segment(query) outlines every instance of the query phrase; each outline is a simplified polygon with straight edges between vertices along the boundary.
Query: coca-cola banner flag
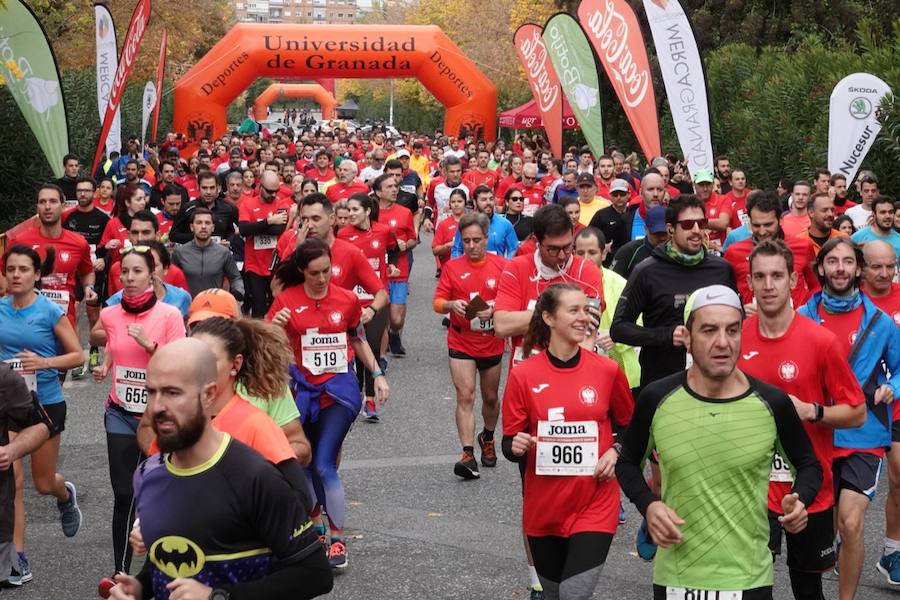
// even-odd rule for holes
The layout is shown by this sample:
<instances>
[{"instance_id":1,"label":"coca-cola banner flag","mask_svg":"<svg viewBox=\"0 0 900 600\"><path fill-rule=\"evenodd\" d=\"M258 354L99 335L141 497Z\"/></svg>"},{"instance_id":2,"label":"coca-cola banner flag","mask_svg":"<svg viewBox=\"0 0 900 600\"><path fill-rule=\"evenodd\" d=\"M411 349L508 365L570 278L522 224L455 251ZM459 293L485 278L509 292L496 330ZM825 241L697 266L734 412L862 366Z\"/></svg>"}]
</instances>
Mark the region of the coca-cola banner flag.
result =
<instances>
[{"instance_id":1,"label":"coca-cola banner flag","mask_svg":"<svg viewBox=\"0 0 900 600\"><path fill-rule=\"evenodd\" d=\"M135 58L141 42L149 24L151 12L151 0L140 0L134 10L125 36L121 54L115 76L109 94L109 98L97 148L90 172L95 173L102 156L107 136L115 114L119 108L125 86L133 68Z\"/></svg>"},{"instance_id":2,"label":"coca-cola banner flag","mask_svg":"<svg viewBox=\"0 0 900 600\"><path fill-rule=\"evenodd\" d=\"M570 14L558 13L550 18L543 28L542 39L559 80L563 91L581 127L586 141L595 157L602 155L604 147L603 142L602 119L598 73L598 69L593 51L578 23Z\"/></svg>"},{"instance_id":3,"label":"coca-cola banner flag","mask_svg":"<svg viewBox=\"0 0 900 600\"><path fill-rule=\"evenodd\" d=\"M533 96L541 116L554 157L562 158L562 119L563 111L562 94L558 77L549 58L541 36L543 30L537 25L529 23L521 26L515 31L514 42L517 54L524 68L533 93Z\"/></svg>"},{"instance_id":4,"label":"coca-cola banner flag","mask_svg":"<svg viewBox=\"0 0 900 600\"><path fill-rule=\"evenodd\" d=\"M706 82L698 48L689 20L678 0L644 0L643 3L651 30L673 120L682 153L692 174L701 169L713 169L713 154Z\"/></svg>"},{"instance_id":5,"label":"coca-cola banner flag","mask_svg":"<svg viewBox=\"0 0 900 600\"><path fill-rule=\"evenodd\" d=\"M153 113L152 129L151 138L157 142L158 125L161 101L163 95L162 88L166 62L167 40L167 31L163 29L160 50L160 61L158 65L157 75L155 88L156 92L156 101Z\"/></svg>"},{"instance_id":6,"label":"coca-cola banner flag","mask_svg":"<svg viewBox=\"0 0 900 600\"><path fill-rule=\"evenodd\" d=\"M869 73L854 73L844 78L836 84L830 98L829 132L828 145L828 168L832 174L842 174L846 176L848 184L853 181L882 126L876 115L879 104L885 96L892 93L890 87L881 79Z\"/></svg>"},{"instance_id":7,"label":"coca-cola banner flag","mask_svg":"<svg viewBox=\"0 0 900 600\"><path fill-rule=\"evenodd\" d=\"M658 121L655 98L644 41L635 14L625 0L582 0L577 11L579 21L605 70L614 88L639 144L648 160L661 154Z\"/></svg>"}]
</instances>

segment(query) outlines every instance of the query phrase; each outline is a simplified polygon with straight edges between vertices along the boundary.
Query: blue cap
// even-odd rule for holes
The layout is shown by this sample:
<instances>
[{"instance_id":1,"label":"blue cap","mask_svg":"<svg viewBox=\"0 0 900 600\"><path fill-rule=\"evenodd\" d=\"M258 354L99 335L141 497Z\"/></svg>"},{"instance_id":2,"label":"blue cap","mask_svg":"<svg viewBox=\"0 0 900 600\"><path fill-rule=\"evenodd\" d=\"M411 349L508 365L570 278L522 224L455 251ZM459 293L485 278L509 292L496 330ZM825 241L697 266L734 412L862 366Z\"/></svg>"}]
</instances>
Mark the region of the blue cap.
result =
<instances>
[{"instance_id":1,"label":"blue cap","mask_svg":"<svg viewBox=\"0 0 900 600\"><path fill-rule=\"evenodd\" d=\"M666 222L666 207L658 205L647 210L647 215L645 220L646 228L649 233L664 233L667 231Z\"/></svg>"}]
</instances>

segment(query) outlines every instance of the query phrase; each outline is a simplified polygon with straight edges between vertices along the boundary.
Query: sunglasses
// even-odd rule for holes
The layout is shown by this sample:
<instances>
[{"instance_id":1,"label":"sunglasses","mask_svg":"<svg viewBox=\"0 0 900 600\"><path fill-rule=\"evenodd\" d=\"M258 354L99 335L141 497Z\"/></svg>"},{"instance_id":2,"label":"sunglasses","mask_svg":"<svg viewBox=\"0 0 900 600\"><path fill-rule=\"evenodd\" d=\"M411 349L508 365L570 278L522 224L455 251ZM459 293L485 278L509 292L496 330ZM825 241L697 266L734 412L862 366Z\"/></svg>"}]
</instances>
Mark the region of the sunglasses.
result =
<instances>
[{"instance_id":1,"label":"sunglasses","mask_svg":"<svg viewBox=\"0 0 900 600\"><path fill-rule=\"evenodd\" d=\"M510 196L509 199L509 201L523 201L525 197L521 196Z\"/></svg>"},{"instance_id":2,"label":"sunglasses","mask_svg":"<svg viewBox=\"0 0 900 600\"><path fill-rule=\"evenodd\" d=\"M702 218L698 219L684 219L675 222L685 231L693 230L695 226L699 226L700 230L708 228L708 218Z\"/></svg>"},{"instance_id":3,"label":"sunglasses","mask_svg":"<svg viewBox=\"0 0 900 600\"><path fill-rule=\"evenodd\" d=\"M141 254L145 254L151 251L151 247L144 245L136 245L134 246L130 246L122 249L120 254L123 255L133 252Z\"/></svg>"}]
</instances>

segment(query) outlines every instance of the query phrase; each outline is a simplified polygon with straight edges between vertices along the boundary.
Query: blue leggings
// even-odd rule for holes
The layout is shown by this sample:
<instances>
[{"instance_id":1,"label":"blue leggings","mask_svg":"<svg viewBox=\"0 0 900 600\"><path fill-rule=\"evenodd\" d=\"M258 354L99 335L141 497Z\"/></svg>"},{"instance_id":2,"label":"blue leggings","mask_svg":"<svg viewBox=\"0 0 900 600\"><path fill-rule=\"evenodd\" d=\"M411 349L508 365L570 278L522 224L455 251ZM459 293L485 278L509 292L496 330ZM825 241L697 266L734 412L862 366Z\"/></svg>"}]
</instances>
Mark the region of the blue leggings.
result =
<instances>
[{"instance_id":1,"label":"blue leggings","mask_svg":"<svg viewBox=\"0 0 900 600\"><path fill-rule=\"evenodd\" d=\"M319 412L318 419L315 423L308 422L304 424L304 430L311 444L313 458L309 470L318 504L324 506L332 529L343 530L345 518L345 499L343 487L337 468L337 459L343 442L357 415L341 404L335 403Z\"/></svg>"}]
</instances>

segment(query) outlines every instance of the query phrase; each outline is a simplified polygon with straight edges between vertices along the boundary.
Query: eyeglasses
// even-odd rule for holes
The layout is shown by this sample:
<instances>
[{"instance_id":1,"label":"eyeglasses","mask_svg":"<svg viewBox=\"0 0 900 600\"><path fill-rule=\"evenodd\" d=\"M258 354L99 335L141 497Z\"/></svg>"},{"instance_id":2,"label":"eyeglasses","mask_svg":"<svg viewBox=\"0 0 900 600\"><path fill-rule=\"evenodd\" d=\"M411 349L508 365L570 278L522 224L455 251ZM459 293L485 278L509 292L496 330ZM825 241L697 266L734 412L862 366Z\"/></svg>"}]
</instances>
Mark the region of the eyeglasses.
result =
<instances>
[{"instance_id":1,"label":"eyeglasses","mask_svg":"<svg viewBox=\"0 0 900 600\"><path fill-rule=\"evenodd\" d=\"M522 178L524 180L532 180L532 181L536 180L536 176L527 176L523 175Z\"/></svg>"},{"instance_id":2,"label":"eyeglasses","mask_svg":"<svg viewBox=\"0 0 900 600\"><path fill-rule=\"evenodd\" d=\"M76 189L76 193L79 194L89 194L93 193L94 189Z\"/></svg>"},{"instance_id":3,"label":"eyeglasses","mask_svg":"<svg viewBox=\"0 0 900 600\"><path fill-rule=\"evenodd\" d=\"M123 255L133 252L141 254L147 253L152 249L148 246L144 245L137 245L133 246L126 247L121 250L120 254Z\"/></svg>"},{"instance_id":4,"label":"eyeglasses","mask_svg":"<svg viewBox=\"0 0 900 600\"><path fill-rule=\"evenodd\" d=\"M699 226L700 229L706 229L708 225L708 218L700 218L698 219L685 219L677 221L676 222L682 229L688 231L693 230L695 226Z\"/></svg>"},{"instance_id":5,"label":"eyeglasses","mask_svg":"<svg viewBox=\"0 0 900 600\"><path fill-rule=\"evenodd\" d=\"M574 250L574 242L573 242L565 246L557 246L547 245L541 244L542 247L549 255L557 257L561 254L570 255Z\"/></svg>"}]
</instances>

